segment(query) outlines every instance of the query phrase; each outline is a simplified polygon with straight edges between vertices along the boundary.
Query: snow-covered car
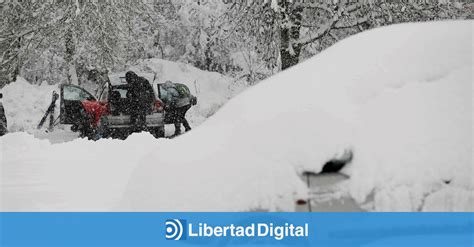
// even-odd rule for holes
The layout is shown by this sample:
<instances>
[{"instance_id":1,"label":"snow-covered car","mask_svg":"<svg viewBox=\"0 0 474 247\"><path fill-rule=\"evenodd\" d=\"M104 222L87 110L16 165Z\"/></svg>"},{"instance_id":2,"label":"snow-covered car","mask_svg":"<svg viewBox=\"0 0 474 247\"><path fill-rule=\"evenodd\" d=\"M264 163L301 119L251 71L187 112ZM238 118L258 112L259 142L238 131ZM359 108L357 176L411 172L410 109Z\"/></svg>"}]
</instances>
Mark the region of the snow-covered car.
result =
<instances>
[{"instance_id":1,"label":"snow-covered car","mask_svg":"<svg viewBox=\"0 0 474 247\"><path fill-rule=\"evenodd\" d=\"M6 134L7 132L7 120L3 105L1 101L0 102L0 136L2 136ZM1 92L0 94L0 99L4 98L3 97L3 95Z\"/></svg>"},{"instance_id":2,"label":"snow-covered car","mask_svg":"<svg viewBox=\"0 0 474 247\"><path fill-rule=\"evenodd\" d=\"M71 130L80 132L82 136L94 139L103 137L126 138L132 131L132 127L130 117L130 99L127 97L128 87L123 78L117 80L112 80L99 89L96 97L83 88L74 85L66 84L61 86L60 111L60 124L72 124ZM164 137L164 114L163 103L155 94L155 101L152 111L147 114L146 119L146 125L149 132L157 138Z\"/></svg>"}]
</instances>

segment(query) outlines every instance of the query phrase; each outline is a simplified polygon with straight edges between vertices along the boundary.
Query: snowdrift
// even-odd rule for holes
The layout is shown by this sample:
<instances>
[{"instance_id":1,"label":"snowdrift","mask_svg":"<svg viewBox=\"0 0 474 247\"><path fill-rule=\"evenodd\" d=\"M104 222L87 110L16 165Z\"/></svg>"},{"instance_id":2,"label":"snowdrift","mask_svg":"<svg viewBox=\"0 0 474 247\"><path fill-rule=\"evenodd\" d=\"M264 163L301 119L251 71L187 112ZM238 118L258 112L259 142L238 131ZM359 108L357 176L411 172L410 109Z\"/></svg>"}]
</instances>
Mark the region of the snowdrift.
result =
<instances>
[{"instance_id":1,"label":"snowdrift","mask_svg":"<svg viewBox=\"0 0 474 247\"><path fill-rule=\"evenodd\" d=\"M45 84L40 86L31 84L24 79L20 77L14 82L7 85L2 89L0 90L4 96L2 100L7 118L9 132L14 132L23 131L32 133L35 132L36 128L51 102L53 90L59 93L59 87L56 85L49 85ZM56 108L56 117L59 113L59 103ZM49 119L45 126L48 126Z\"/></svg>"},{"instance_id":2,"label":"snowdrift","mask_svg":"<svg viewBox=\"0 0 474 247\"><path fill-rule=\"evenodd\" d=\"M349 150L354 151L354 160L342 171L351 177L345 190L369 211L474 211L472 145L472 70L472 21L396 25L362 33L342 41L314 58L258 84L232 99L200 126L181 137L170 140L154 140L149 134L134 134L127 141L103 140L96 143L83 140L53 145L24 133L14 133L0 138L1 158L1 210L16 211L109 211L245 211L250 210L293 211L295 199L307 198L307 188L298 175L304 171L320 172L325 163ZM168 75L170 79L180 81L179 75Z\"/></svg>"},{"instance_id":3,"label":"snowdrift","mask_svg":"<svg viewBox=\"0 0 474 247\"><path fill-rule=\"evenodd\" d=\"M354 153L354 161L343 171L351 177L348 190L352 196L368 210L385 211L445 210L452 211L473 210L472 115L472 21L396 25L363 33L343 41L314 58L263 82L228 102L221 110L196 130L144 158L132 177L123 201L122 210L165 210L231 211L261 209L270 210L293 210L295 199L307 192L297 174L304 170L319 173L325 163L350 148Z\"/></svg>"}]
</instances>

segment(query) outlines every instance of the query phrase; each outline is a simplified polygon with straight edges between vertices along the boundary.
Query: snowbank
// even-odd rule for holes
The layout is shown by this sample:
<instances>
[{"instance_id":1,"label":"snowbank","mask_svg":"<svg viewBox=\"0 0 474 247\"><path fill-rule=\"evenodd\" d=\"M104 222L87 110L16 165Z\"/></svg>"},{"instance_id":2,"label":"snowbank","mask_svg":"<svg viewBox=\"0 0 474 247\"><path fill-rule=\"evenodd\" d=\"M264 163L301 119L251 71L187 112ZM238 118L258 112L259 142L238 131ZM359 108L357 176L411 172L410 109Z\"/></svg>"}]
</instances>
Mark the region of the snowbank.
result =
<instances>
[{"instance_id":1,"label":"snowbank","mask_svg":"<svg viewBox=\"0 0 474 247\"><path fill-rule=\"evenodd\" d=\"M455 211L474 210L472 147L472 21L397 25L366 32L344 40L316 57L260 83L231 100L199 127L181 137L170 140L155 140L146 134L135 134L125 141L103 140L96 143L83 140L53 145L22 133L16 133L0 138L1 157L1 210L9 210L180 211L241 211L250 210L293 211L295 199L307 196L307 188L298 175L303 171L320 172L324 163L349 149L354 151L354 161L342 171L351 177L347 188L355 199L369 210L382 211L451 210ZM182 80L177 73L158 77L178 81ZM225 100L220 93L221 89L216 89L216 95L208 98Z\"/></svg>"},{"instance_id":2,"label":"snowbank","mask_svg":"<svg viewBox=\"0 0 474 247\"><path fill-rule=\"evenodd\" d=\"M56 85L48 85L46 84L39 86L31 84L24 79L19 77L16 81L5 86L1 91L4 97L3 97L2 101L5 108L8 124L8 128L9 132L25 131L31 133L36 132L36 128L51 102L52 98L52 92L55 91L59 93L59 87ZM59 100L55 112L56 118L59 114ZM45 125L46 128L49 123L49 117Z\"/></svg>"},{"instance_id":3,"label":"snowbank","mask_svg":"<svg viewBox=\"0 0 474 247\"><path fill-rule=\"evenodd\" d=\"M472 128L472 108L471 104L472 68L467 60L466 66L453 67L451 71L430 81L428 78L422 78L395 90L389 90L365 104L361 110L362 120L355 146L357 154L352 170L351 189L352 195L360 202L364 201L369 194L374 193L374 204L370 209L386 211L407 211L444 209L440 211L474 211L474 193L471 132Z\"/></svg>"},{"instance_id":4,"label":"snowbank","mask_svg":"<svg viewBox=\"0 0 474 247\"><path fill-rule=\"evenodd\" d=\"M369 210L384 211L449 210L473 210L472 115L472 21L396 25L363 33L343 41L314 58L263 82L231 100L217 113L198 129L166 146L163 153L151 153L143 160L131 179L122 204L124 210L205 210L230 211L260 209L275 210L291 210L295 199L307 192L296 174L304 170L320 172L324 163L347 149L352 149L355 155L353 163L343 171L350 176L350 194Z\"/></svg>"},{"instance_id":5,"label":"snowbank","mask_svg":"<svg viewBox=\"0 0 474 247\"><path fill-rule=\"evenodd\" d=\"M154 144L169 141L167 140L157 140L149 134L136 134L128 138L126 142L114 140L101 140L94 142L82 139L60 144L52 144L47 140L40 140L29 134L22 132L8 134L0 139L0 164L1 168L0 179L0 211L108 211L116 205L121 197L130 175L138 162L145 154L154 150Z\"/></svg>"}]
</instances>

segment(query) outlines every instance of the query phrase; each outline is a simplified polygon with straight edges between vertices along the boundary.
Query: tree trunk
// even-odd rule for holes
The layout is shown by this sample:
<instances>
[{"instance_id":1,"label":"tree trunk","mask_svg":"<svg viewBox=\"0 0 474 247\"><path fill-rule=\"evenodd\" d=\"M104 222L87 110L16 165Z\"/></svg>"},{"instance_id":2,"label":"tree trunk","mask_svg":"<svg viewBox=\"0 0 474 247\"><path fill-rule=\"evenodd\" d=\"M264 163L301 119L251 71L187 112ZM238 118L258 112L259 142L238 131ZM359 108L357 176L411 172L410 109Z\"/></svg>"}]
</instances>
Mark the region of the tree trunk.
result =
<instances>
[{"instance_id":1,"label":"tree trunk","mask_svg":"<svg viewBox=\"0 0 474 247\"><path fill-rule=\"evenodd\" d=\"M11 76L11 82L16 81L17 77L20 75L21 65L20 51L21 47L21 37L19 37L17 41L17 45L16 50L17 48L16 62L14 66L14 69Z\"/></svg>"},{"instance_id":2,"label":"tree trunk","mask_svg":"<svg viewBox=\"0 0 474 247\"><path fill-rule=\"evenodd\" d=\"M290 67L299 63L299 58L301 51L302 46L297 43L297 42L300 37L300 31L301 27L302 15L303 7L291 7L287 1L280 1L282 24L280 28L280 40L281 45L280 49L281 65L281 69L284 70Z\"/></svg>"},{"instance_id":3,"label":"tree trunk","mask_svg":"<svg viewBox=\"0 0 474 247\"><path fill-rule=\"evenodd\" d=\"M67 70L68 68L67 75L68 83L70 84L79 85L76 68L75 60L74 56L76 51L75 47L74 36L71 30L68 30L65 36L65 47L66 51L65 56L65 60L67 64Z\"/></svg>"},{"instance_id":4,"label":"tree trunk","mask_svg":"<svg viewBox=\"0 0 474 247\"><path fill-rule=\"evenodd\" d=\"M299 58L301 50L301 46L297 45L289 44L289 42L285 45L282 43L282 47L280 48L281 66L281 70L284 70L290 67L299 63ZM284 31L283 29L280 33L281 39L282 41L284 40L288 40L288 30Z\"/></svg>"}]
</instances>

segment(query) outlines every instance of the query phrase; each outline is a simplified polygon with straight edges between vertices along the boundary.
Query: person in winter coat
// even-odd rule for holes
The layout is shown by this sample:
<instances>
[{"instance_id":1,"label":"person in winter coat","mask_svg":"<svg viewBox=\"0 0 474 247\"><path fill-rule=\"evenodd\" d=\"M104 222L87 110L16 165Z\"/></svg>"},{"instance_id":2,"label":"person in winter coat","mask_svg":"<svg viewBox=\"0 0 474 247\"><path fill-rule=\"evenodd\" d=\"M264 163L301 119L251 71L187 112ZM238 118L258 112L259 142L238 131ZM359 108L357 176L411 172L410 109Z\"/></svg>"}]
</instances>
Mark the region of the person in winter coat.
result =
<instances>
[{"instance_id":1,"label":"person in winter coat","mask_svg":"<svg viewBox=\"0 0 474 247\"><path fill-rule=\"evenodd\" d=\"M191 107L192 103L192 98L195 96L190 95L188 89L188 95L181 93L180 94L178 86L185 86L183 85L179 85L174 83L170 81L166 81L162 87L168 92L163 100L167 103L168 112L171 116L172 121L173 120L175 128L175 132L173 136L181 135L181 125L182 123L187 133L191 128L185 116L187 112Z\"/></svg>"},{"instance_id":2,"label":"person in winter coat","mask_svg":"<svg viewBox=\"0 0 474 247\"><path fill-rule=\"evenodd\" d=\"M7 120L3 105L1 101L0 102L0 136L1 136L5 135L8 131L7 130ZM3 97L3 95L1 92L0 94L0 99L4 98Z\"/></svg>"},{"instance_id":3,"label":"person in winter coat","mask_svg":"<svg viewBox=\"0 0 474 247\"><path fill-rule=\"evenodd\" d=\"M151 112L154 101L154 94L153 89L149 81L142 77L140 77L132 71L128 71L126 74L126 80L129 86L127 96L130 100L131 123L135 131L141 131L146 129L146 115Z\"/></svg>"}]
</instances>

